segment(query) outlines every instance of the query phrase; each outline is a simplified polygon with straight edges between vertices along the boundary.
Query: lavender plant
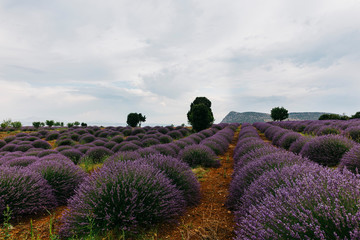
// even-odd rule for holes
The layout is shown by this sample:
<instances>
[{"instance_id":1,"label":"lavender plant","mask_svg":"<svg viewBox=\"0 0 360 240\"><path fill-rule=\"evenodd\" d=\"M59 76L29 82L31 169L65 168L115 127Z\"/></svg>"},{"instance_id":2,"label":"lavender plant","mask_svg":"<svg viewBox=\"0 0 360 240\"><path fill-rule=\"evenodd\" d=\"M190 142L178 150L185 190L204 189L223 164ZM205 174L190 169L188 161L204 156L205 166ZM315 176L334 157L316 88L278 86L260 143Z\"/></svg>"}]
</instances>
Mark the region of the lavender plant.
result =
<instances>
[{"instance_id":1,"label":"lavender plant","mask_svg":"<svg viewBox=\"0 0 360 240\"><path fill-rule=\"evenodd\" d=\"M186 147L182 150L180 151L179 156L180 159L188 164L192 167L200 166L207 167L218 167L220 166L220 162L214 152L208 147L204 145L198 144L200 145L191 145Z\"/></svg>"},{"instance_id":2,"label":"lavender plant","mask_svg":"<svg viewBox=\"0 0 360 240\"><path fill-rule=\"evenodd\" d=\"M354 142L345 137L337 135L326 135L324 136L316 137L307 142L302 149L300 153L302 155L309 158L311 160L323 165L332 167L338 165L344 153L350 150L350 148L354 146Z\"/></svg>"},{"instance_id":3,"label":"lavender plant","mask_svg":"<svg viewBox=\"0 0 360 240\"><path fill-rule=\"evenodd\" d=\"M56 199L51 188L45 179L42 178L40 174L31 171L27 168L10 167L0 166L0 197L6 206L7 204L13 212L13 217L20 217L25 215L41 213L48 209L54 208L57 204ZM2 212L0 212L1 217Z\"/></svg>"},{"instance_id":4,"label":"lavender plant","mask_svg":"<svg viewBox=\"0 0 360 240\"><path fill-rule=\"evenodd\" d=\"M62 219L63 224L60 230L60 235L64 238L76 235L81 236L88 234L90 222L92 226L92 231L100 234L113 229L126 232L136 232L142 228L147 228L161 222L173 222L175 217L183 213L185 209L185 201L181 193L161 171L145 163L136 161L118 162L110 166L106 166L95 172L82 183L76 192L76 195L69 200L68 209Z\"/></svg>"},{"instance_id":5,"label":"lavender plant","mask_svg":"<svg viewBox=\"0 0 360 240\"><path fill-rule=\"evenodd\" d=\"M360 222L359 217L360 195L360 180L353 174L345 170L343 174L338 171L334 171L324 167L318 174L306 174L297 180L295 185L285 186L276 190L274 194L267 195L261 203L251 206L248 213L238 221L237 239L335 239L360 239Z\"/></svg>"},{"instance_id":6,"label":"lavender plant","mask_svg":"<svg viewBox=\"0 0 360 240\"><path fill-rule=\"evenodd\" d=\"M57 201L61 205L66 204L67 200L74 194L74 191L81 182L82 182L86 175L84 171L78 166L69 161L61 161L41 160L43 161L38 161L33 164L29 166L29 169L38 173L47 181L52 188Z\"/></svg>"}]
</instances>

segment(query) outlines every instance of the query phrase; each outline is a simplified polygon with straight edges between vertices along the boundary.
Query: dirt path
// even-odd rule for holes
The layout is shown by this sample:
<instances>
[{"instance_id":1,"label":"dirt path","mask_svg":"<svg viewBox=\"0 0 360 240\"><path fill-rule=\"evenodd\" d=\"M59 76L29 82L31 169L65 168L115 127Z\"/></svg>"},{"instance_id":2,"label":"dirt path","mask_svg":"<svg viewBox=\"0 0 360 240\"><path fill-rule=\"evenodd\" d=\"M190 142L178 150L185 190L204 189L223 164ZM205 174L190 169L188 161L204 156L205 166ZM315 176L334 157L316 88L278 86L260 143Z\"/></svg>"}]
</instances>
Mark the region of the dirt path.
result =
<instances>
[{"instance_id":1,"label":"dirt path","mask_svg":"<svg viewBox=\"0 0 360 240\"><path fill-rule=\"evenodd\" d=\"M234 227L233 214L224 206L228 193L229 185L231 180L231 176L233 172L233 152L237 142L239 132L237 130L227 152L221 156L222 167L215 169L209 169L209 170L200 181L202 198L201 203L197 206L188 210L188 211L185 215L181 217L179 226L172 226L164 227L163 230L158 233L158 239L185 240L207 239L211 240L220 239L233 239L234 235L233 231Z\"/></svg>"}]
</instances>

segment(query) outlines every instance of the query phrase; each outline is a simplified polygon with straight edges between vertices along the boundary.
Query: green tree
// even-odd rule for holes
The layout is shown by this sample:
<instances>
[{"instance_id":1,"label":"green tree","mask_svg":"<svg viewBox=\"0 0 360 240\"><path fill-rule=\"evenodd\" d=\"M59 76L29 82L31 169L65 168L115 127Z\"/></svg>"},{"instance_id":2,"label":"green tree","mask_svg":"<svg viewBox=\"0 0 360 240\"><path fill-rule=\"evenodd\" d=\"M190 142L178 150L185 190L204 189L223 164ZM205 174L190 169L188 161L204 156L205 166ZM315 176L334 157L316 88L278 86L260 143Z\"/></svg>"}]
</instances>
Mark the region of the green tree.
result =
<instances>
[{"instance_id":1,"label":"green tree","mask_svg":"<svg viewBox=\"0 0 360 240\"><path fill-rule=\"evenodd\" d=\"M146 120L146 116L141 114L142 113L129 113L127 117L127 124L132 127L141 126L141 122L145 122Z\"/></svg>"},{"instance_id":2,"label":"green tree","mask_svg":"<svg viewBox=\"0 0 360 240\"><path fill-rule=\"evenodd\" d=\"M360 118L360 112L356 112L355 114L351 116L352 119L359 118Z\"/></svg>"},{"instance_id":3,"label":"green tree","mask_svg":"<svg viewBox=\"0 0 360 240\"><path fill-rule=\"evenodd\" d=\"M146 116L141 114L140 112L139 115L139 125L141 128L141 122L145 122L146 120Z\"/></svg>"},{"instance_id":4,"label":"green tree","mask_svg":"<svg viewBox=\"0 0 360 240\"><path fill-rule=\"evenodd\" d=\"M10 119L5 119L7 120L3 120L2 124L1 122L1 127L4 128L12 126L11 125L12 120Z\"/></svg>"},{"instance_id":5,"label":"green tree","mask_svg":"<svg viewBox=\"0 0 360 240\"><path fill-rule=\"evenodd\" d=\"M198 97L190 104L190 109L187 114L188 121L192 126L194 131L198 132L209 127L213 124L214 120L213 114L211 108L211 101L205 97Z\"/></svg>"},{"instance_id":6,"label":"green tree","mask_svg":"<svg viewBox=\"0 0 360 240\"><path fill-rule=\"evenodd\" d=\"M75 126L79 126L80 124L80 122L76 121L74 123Z\"/></svg>"},{"instance_id":7,"label":"green tree","mask_svg":"<svg viewBox=\"0 0 360 240\"><path fill-rule=\"evenodd\" d=\"M275 121L279 120L280 121L284 120L284 119L288 118L289 114L288 115L288 110L283 107L276 107L271 109L271 118Z\"/></svg>"},{"instance_id":8,"label":"green tree","mask_svg":"<svg viewBox=\"0 0 360 240\"><path fill-rule=\"evenodd\" d=\"M14 121L16 122L11 122L11 126L16 129L20 129L22 127L22 123L19 121Z\"/></svg>"},{"instance_id":9,"label":"green tree","mask_svg":"<svg viewBox=\"0 0 360 240\"><path fill-rule=\"evenodd\" d=\"M48 127L50 127L54 126L55 122L54 120L46 120L45 122Z\"/></svg>"},{"instance_id":10,"label":"green tree","mask_svg":"<svg viewBox=\"0 0 360 240\"><path fill-rule=\"evenodd\" d=\"M34 128L38 129L41 125L41 122L33 122L32 124Z\"/></svg>"}]
</instances>

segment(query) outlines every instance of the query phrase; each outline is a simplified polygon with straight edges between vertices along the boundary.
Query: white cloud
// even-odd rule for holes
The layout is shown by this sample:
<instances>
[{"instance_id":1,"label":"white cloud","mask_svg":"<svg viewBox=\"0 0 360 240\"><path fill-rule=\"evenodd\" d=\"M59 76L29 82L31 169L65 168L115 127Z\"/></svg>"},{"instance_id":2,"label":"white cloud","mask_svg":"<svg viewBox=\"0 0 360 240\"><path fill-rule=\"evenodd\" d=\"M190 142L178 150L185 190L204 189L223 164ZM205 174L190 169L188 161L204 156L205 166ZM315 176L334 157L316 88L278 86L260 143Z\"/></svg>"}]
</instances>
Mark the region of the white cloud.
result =
<instances>
[{"instance_id":1,"label":"white cloud","mask_svg":"<svg viewBox=\"0 0 360 240\"><path fill-rule=\"evenodd\" d=\"M191 0L178 1L164 0L151 0L147 1L129 0L99 2L94 0L56 1L5 1L0 2L0 86L8 92L1 95L3 118L14 116L25 118L36 115L46 116L51 115L67 118L78 118L112 122L125 118L130 111L146 112L147 122L186 123L186 113L191 102L198 96L205 96L212 100L215 118L218 122L230 111L268 111L275 105L287 105L290 111L307 111L356 112L358 106L351 104L360 100L355 90L359 88L357 73L360 56L359 42L360 38L360 2L356 0L315 0L295 1L277 0L273 1ZM69 109L69 104L75 107Z\"/></svg>"}]
</instances>

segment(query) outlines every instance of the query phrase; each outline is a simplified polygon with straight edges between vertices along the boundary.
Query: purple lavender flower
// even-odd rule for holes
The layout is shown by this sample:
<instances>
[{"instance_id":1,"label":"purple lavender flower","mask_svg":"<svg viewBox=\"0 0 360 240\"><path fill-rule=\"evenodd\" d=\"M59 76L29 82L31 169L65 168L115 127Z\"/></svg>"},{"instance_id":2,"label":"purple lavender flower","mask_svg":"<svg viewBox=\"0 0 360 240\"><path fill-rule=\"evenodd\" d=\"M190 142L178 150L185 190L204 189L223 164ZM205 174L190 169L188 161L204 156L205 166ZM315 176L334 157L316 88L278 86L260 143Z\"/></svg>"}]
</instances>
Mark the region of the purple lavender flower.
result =
<instances>
[{"instance_id":1,"label":"purple lavender flower","mask_svg":"<svg viewBox=\"0 0 360 240\"><path fill-rule=\"evenodd\" d=\"M68 209L62 219L63 224L60 230L61 237L80 236L85 235L89 233L91 219L93 231L103 233L115 228L121 231L130 232L135 232L141 228L146 228L162 222L168 222L172 221L184 212L186 204L181 191L177 189L165 175L161 171L146 163L136 161L120 162L115 163L110 166L106 166L95 172L84 181L79 187L75 195L69 200Z\"/></svg>"},{"instance_id":2,"label":"purple lavender flower","mask_svg":"<svg viewBox=\"0 0 360 240\"><path fill-rule=\"evenodd\" d=\"M42 160L34 163L29 166L29 169L38 173L47 181L54 191L54 194L57 200L60 205L66 204L67 199L71 197L74 193L74 191L80 183L85 179L86 173L78 166L69 161L48 161Z\"/></svg>"},{"instance_id":3,"label":"purple lavender flower","mask_svg":"<svg viewBox=\"0 0 360 240\"><path fill-rule=\"evenodd\" d=\"M172 180L172 183L176 185L178 189L182 191L188 206L192 206L198 204L200 200L200 185L196 177L189 166L185 163L176 158L169 156L165 156L161 154L157 154L153 155L149 155L145 157L137 160L139 161L143 161L149 164L162 171L168 178Z\"/></svg>"},{"instance_id":4,"label":"purple lavender flower","mask_svg":"<svg viewBox=\"0 0 360 240\"><path fill-rule=\"evenodd\" d=\"M307 142L302 149L300 153L302 155L309 158L311 160L323 165L330 166L337 166L344 153L348 151L354 144L354 142L345 137L337 135L326 135L324 136L316 137Z\"/></svg>"},{"instance_id":5,"label":"purple lavender flower","mask_svg":"<svg viewBox=\"0 0 360 240\"><path fill-rule=\"evenodd\" d=\"M209 167L219 167L220 163L215 154L210 148L204 145L198 144L200 145L193 145L185 147L184 149L180 151L179 156L180 159L188 164L192 167L200 166Z\"/></svg>"},{"instance_id":6,"label":"purple lavender flower","mask_svg":"<svg viewBox=\"0 0 360 240\"><path fill-rule=\"evenodd\" d=\"M227 206L232 209L236 209L241 197L252 182L254 181L266 171L287 166L306 161L308 160L290 152L274 152L276 153L269 154L250 162L242 168L235 172L234 173L232 182L230 183L229 194L227 202Z\"/></svg>"},{"instance_id":7,"label":"purple lavender flower","mask_svg":"<svg viewBox=\"0 0 360 240\"><path fill-rule=\"evenodd\" d=\"M45 179L42 178L40 174L33 172L26 168L0 166L0 197L5 205L8 205L12 211L12 217L24 216L24 215L41 213L56 207L57 203L52 190ZM0 211L0 216L3 214Z\"/></svg>"},{"instance_id":8,"label":"purple lavender flower","mask_svg":"<svg viewBox=\"0 0 360 240\"><path fill-rule=\"evenodd\" d=\"M355 239L360 239L360 233L359 207L360 201L360 181L358 177L345 170L343 174L328 168L323 168L320 172L313 174L306 174L296 180L296 184L290 184L276 190L274 194L269 194L259 203L250 207L247 214L239 219L237 223L237 239Z\"/></svg>"}]
</instances>

